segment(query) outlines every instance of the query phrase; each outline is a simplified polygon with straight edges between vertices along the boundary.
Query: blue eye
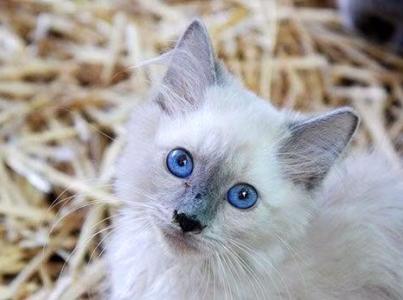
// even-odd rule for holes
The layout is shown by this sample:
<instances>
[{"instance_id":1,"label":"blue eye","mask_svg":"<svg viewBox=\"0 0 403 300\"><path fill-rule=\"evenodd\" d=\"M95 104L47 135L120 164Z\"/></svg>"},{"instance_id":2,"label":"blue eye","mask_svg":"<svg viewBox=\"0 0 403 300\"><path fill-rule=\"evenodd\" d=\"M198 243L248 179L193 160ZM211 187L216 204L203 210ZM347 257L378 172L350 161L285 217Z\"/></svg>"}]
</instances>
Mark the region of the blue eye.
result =
<instances>
[{"instance_id":1,"label":"blue eye","mask_svg":"<svg viewBox=\"0 0 403 300\"><path fill-rule=\"evenodd\" d=\"M169 153L166 159L166 164L169 171L175 176L181 178L185 178L191 175L191 174L193 170L193 160L191 154L186 150L182 148L176 148L169 152Z\"/></svg>"},{"instance_id":2,"label":"blue eye","mask_svg":"<svg viewBox=\"0 0 403 300\"><path fill-rule=\"evenodd\" d=\"M241 209L247 209L251 207L257 202L258 194L255 188L252 186L246 183L239 183L230 188L227 193L227 199L230 204L235 207Z\"/></svg>"}]
</instances>

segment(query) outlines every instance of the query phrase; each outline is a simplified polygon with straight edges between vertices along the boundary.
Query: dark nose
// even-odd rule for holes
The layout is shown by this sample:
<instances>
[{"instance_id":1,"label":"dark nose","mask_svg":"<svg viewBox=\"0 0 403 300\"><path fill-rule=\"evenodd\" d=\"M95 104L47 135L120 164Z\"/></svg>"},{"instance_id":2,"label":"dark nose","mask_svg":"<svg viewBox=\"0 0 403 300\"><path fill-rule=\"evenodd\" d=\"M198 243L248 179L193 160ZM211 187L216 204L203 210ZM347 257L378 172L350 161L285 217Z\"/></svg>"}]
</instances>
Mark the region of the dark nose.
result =
<instances>
[{"instance_id":1,"label":"dark nose","mask_svg":"<svg viewBox=\"0 0 403 300\"><path fill-rule=\"evenodd\" d=\"M184 233L188 232L199 233L202 231L203 227L199 220L198 220L193 216L189 216L184 213L180 213L179 214L177 210L175 210L173 216L173 221L179 225Z\"/></svg>"}]
</instances>

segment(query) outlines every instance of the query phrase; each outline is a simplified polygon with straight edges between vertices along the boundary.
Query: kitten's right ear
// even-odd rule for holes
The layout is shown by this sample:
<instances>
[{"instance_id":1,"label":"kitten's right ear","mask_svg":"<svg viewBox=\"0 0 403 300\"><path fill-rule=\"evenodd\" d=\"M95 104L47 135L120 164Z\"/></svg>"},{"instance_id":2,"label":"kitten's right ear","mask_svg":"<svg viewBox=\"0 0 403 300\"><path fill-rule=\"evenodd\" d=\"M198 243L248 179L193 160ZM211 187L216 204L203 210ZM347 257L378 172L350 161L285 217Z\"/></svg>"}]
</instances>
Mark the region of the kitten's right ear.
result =
<instances>
[{"instance_id":1,"label":"kitten's right ear","mask_svg":"<svg viewBox=\"0 0 403 300\"><path fill-rule=\"evenodd\" d=\"M281 146L279 153L282 169L286 176L296 184L304 186L307 189L314 189L324 178L336 160L343 151L350 141L359 123L359 117L349 108L341 108L315 118L293 122L289 127L289 131L290 135Z\"/></svg>"},{"instance_id":2,"label":"kitten's right ear","mask_svg":"<svg viewBox=\"0 0 403 300\"><path fill-rule=\"evenodd\" d=\"M211 85L215 84L217 80L216 73L218 66L207 30L201 21L195 19L188 27L172 51L172 57L165 76L164 76L160 90L156 100L162 110L169 114L179 111L185 111L196 108L202 100L205 90Z\"/></svg>"}]
</instances>

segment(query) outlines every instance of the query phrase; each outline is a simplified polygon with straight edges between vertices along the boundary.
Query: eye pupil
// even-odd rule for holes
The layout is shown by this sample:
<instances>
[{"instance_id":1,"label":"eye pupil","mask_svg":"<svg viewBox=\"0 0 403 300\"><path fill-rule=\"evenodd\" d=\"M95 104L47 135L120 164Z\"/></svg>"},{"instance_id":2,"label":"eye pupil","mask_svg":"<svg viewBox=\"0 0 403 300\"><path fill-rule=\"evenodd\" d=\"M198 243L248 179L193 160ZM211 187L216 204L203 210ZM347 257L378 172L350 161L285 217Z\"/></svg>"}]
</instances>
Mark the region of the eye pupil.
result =
<instances>
[{"instance_id":1,"label":"eye pupil","mask_svg":"<svg viewBox=\"0 0 403 300\"><path fill-rule=\"evenodd\" d=\"M188 162L186 155L181 155L177 160L177 162L179 166L184 167Z\"/></svg>"},{"instance_id":2,"label":"eye pupil","mask_svg":"<svg viewBox=\"0 0 403 300\"><path fill-rule=\"evenodd\" d=\"M239 199L243 200L247 198L248 196L248 192L244 189L242 189L239 193Z\"/></svg>"}]
</instances>

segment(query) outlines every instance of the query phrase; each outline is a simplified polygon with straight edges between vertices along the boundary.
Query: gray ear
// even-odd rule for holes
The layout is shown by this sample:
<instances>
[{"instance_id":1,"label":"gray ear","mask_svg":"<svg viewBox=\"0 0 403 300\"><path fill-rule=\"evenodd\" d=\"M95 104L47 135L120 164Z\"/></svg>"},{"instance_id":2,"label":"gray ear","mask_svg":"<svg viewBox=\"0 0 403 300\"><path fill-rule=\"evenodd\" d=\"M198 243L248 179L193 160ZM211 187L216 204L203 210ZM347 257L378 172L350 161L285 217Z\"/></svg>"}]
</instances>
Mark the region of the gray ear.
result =
<instances>
[{"instance_id":1,"label":"gray ear","mask_svg":"<svg viewBox=\"0 0 403 300\"><path fill-rule=\"evenodd\" d=\"M201 21L195 19L188 27L172 51L171 61L166 74L163 80L159 95L156 100L163 110L170 114L176 111L183 111L194 108L200 103L208 86L213 85L216 81L216 65L214 53L208 33L205 27Z\"/></svg>"},{"instance_id":2,"label":"gray ear","mask_svg":"<svg viewBox=\"0 0 403 300\"><path fill-rule=\"evenodd\" d=\"M280 149L279 156L285 175L295 183L305 186L308 189L312 189L321 182L335 161L343 151L350 141L359 123L359 119L355 113L349 108L342 108L320 116L302 121L298 121L290 125L290 137L285 140Z\"/></svg>"}]
</instances>

